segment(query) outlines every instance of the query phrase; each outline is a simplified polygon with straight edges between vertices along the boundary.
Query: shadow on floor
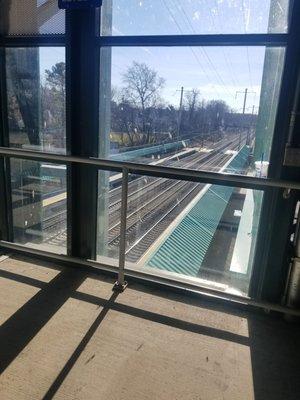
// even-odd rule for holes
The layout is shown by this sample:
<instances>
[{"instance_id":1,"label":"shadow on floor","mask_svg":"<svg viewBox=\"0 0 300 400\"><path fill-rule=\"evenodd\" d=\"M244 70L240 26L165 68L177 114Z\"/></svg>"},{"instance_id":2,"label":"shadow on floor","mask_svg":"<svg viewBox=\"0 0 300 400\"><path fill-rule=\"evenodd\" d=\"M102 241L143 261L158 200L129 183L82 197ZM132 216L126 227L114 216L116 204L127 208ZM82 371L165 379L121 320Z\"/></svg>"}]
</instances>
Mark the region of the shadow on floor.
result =
<instances>
[{"instance_id":1,"label":"shadow on floor","mask_svg":"<svg viewBox=\"0 0 300 400\"><path fill-rule=\"evenodd\" d=\"M269 317L257 316L248 316L249 339L255 400L300 400L300 330L299 326Z\"/></svg>"},{"instance_id":2,"label":"shadow on floor","mask_svg":"<svg viewBox=\"0 0 300 400\"><path fill-rule=\"evenodd\" d=\"M70 297L103 307L77 347L48 390L43 400L49 400L53 398L110 309L115 311L187 331L241 344L250 347L255 400L298 400L300 396L300 327L281 320L258 314L254 314L222 305L217 305L208 301L172 293L159 289L153 289L142 285L132 284L133 289L171 300L228 313L232 310L232 314L248 320L249 337L218 329L193 323L141 309L138 304L134 307L116 302L117 296L114 292L108 300L96 296L81 292L77 290L88 276L101 281L110 281L113 285L113 279L105 277L96 276L72 269L63 269L50 283L45 283L33 278L21 276L16 273L2 270L0 264L0 276L39 288L41 290L11 316L0 328L0 373L3 372L33 338L64 304ZM243 400L243 393L239 399Z\"/></svg>"},{"instance_id":3,"label":"shadow on floor","mask_svg":"<svg viewBox=\"0 0 300 400\"><path fill-rule=\"evenodd\" d=\"M104 319L111 306L115 301L119 293L113 293L110 298L110 299L105 301L105 304L101 311L85 335L63 368L60 372L55 380L43 398L43 400L48 400L52 399L60 387L71 370L82 353L92 337L99 327L101 323Z\"/></svg>"},{"instance_id":4,"label":"shadow on floor","mask_svg":"<svg viewBox=\"0 0 300 400\"><path fill-rule=\"evenodd\" d=\"M86 275L81 272L70 269L66 269L58 274L53 280L46 284L42 282L42 289L34 295L31 299L15 312L8 320L4 322L0 328L0 375L42 328L62 306L85 280ZM1 271L7 279L9 275L12 279L14 274L6 271ZM31 279L18 276L16 281L25 280L27 285Z\"/></svg>"}]
</instances>

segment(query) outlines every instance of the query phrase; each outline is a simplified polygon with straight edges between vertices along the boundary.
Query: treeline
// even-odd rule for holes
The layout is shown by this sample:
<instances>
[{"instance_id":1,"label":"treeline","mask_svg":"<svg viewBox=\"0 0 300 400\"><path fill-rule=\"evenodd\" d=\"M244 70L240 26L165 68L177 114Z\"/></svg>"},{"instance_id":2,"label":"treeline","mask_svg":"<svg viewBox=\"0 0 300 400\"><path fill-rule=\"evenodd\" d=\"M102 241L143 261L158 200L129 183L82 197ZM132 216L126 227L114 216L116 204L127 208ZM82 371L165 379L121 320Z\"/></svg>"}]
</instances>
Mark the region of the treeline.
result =
<instances>
[{"instance_id":1,"label":"treeline","mask_svg":"<svg viewBox=\"0 0 300 400\"><path fill-rule=\"evenodd\" d=\"M112 100L111 105L111 130L115 133L114 137L116 141L120 141L123 146L127 145L134 146L158 142L174 140L178 138L187 138L197 136L220 135L225 128L226 115L231 111L225 102L215 100L207 102L196 99L195 103L191 103L185 102L180 111L172 105L165 105L161 104L154 106L150 106L143 109L123 98L119 101Z\"/></svg>"},{"instance_id":2,"label":"treeline","mask_svg":"<svg viewBox=\"0 0 300 400\"><path fill-rule=\"evenodd\" d=\"M234 130L243 129L250 126L255 118L244 115L234 114L228 105L223 100L214 100L208 101L204 100L199 89L186 90L182 89L180 102L177 107L166 104L161 95L166 81L155 71L143 63L134 62L122 76L123 88L112 88L111 115L111 140L115 142L116 146L137 146L183 138L191 138L195 137L202 138L209 136L213 139L220 137L227 128ZM235 118L228 118L233 114Z\"/></svg>"},{"instance_id":3,"label":"treeline","mask_svg":"<svg viewBox=\"0 0 300 400\"><path fill-rule=\"evenodd\" d=\"M133 62L122 76L122 88L112 88L110 97L105 93L99 93L107 98L111 113L111 117L105 129L105 133L110 135L110 140L117 146L138 146L186 138L211 136L218 137L229 127L233 129L242 129L246 121L246 115L235 114L225 102L221 100L205 101L198 89L187 90L183 91L181 100L177 107L167 104L162 97L162 91L165 85L165 79L144 63ZM7 53L7 81L9 126L11 135L18 145L28 144L37 146L46 145L63 148L65 144L65 63L61 62L54 65L40 77L39 64L39 55L37 49L10 49ZM253 124L253 117L250 121L247 125Z\"/></svg>"}]
</instances>

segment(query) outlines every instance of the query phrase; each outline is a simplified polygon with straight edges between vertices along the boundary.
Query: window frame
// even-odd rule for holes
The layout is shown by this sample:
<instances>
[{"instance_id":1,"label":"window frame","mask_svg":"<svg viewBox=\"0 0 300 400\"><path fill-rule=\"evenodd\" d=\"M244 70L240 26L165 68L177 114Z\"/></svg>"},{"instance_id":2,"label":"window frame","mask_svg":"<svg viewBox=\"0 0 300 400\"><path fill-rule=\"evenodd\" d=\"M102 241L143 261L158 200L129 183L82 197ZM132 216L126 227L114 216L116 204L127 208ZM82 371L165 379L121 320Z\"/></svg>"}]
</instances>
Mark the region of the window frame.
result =
<instances>
[{"instance_id":1,"label":"window frame","mask_svg":"<svg viewBox=\"0 0 300 400\"><path fill-rule=\"evenodd\" d=\"M50 161L67 165L68 195L67 211L68 217L68 259L95 259L96 252L97 208L97 170L126 171L157 177L176 178L204 183L211 183L262 190L265 192L260 223L250 288L250 296L256 299L265 297L266 281L272 270L272 257L269 252L275 242L269 228L274 227L276 219L282 218L280 211L282 195L292 189L293 191L285 211L290 218L299 195L300 185L295 176L295 171L283 166L285 145L287 141L290 118L296 93L295 84L300 63L300 44L298 40L300 33L300 25L297 17L300 13L300 2L294 2L292 11L288 33L252 34L176 35L148 36L100 36L101 9L66 10L66 31L64 35L0 36L1 55L0 102L1 107L0 122L0 194L5 200L0 207L0 229L2 233L0 247L13 247L22 251L22 246L7 243L13 240L11 231L12 223L12 208L10 194L10 184L9 159L13 157L34 160ZM105 47L121 47L161 46L281 46L286 48L284 67L271 152L269 175L268 179L189 170L97 159L98 144L99 105L99 86L100 72L91 76L91 71L100 71L100 48ZM34 152L9 148L8 137L5 82L5 49L11 47L42 47L64 46L66 50L66 107L67 155ZM85 90L84 96L91 96L93 105L90 110L81 106L76 110L76 94L82 95ZM77 126L89 124L90 119L94 121L91 127L92 135L87 136L81 149L82 129ZM93 55L89 63L80 63L80 59L73 50L80 45L80 56ZM93 77L85 89L80 88L75 81L84 77ZM77 42L78 23L86 41ZM287 226L279 235L279 239L287 241ZM270 284L276 286L281 275L277 265L277 276ZM286 255L287 243L282 246L282 259ZM278 301L279 290L275 291L272 300ZM79 229L86 220L88 229ZM283 265L283 271L287 272L287 266ZM90 193L89 200L84 193ZM89 210L87 216L82 210ZM270 208L268 202L275 205Z\"/></svg>"}]
</instances>

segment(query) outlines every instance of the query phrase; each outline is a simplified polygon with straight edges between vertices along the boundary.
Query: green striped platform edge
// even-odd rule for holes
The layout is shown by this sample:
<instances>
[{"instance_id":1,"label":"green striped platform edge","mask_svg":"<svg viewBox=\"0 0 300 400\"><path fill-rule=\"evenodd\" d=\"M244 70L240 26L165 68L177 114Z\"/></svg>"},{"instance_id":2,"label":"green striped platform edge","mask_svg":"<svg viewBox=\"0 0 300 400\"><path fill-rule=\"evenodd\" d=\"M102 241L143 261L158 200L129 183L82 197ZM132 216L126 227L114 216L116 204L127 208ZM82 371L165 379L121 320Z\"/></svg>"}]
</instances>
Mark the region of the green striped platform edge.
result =
<instances>
[{"instance_id":1,"label":"green striped platform edge","mask_svg":"<svg viewBox=\"0 0 300 400\"><path fill-rule=\"evenodd\" d=\"M220 221L234 189L235 188L217 185L211 185L210 187L171 233L160 245L153 254L146 266L162 270L173 272L190 276L197 276L199 270L212 241ZM244 146L236 155L226 168L224 172L231 173L240 173L245 167L248 161L250 150L248 146Z\"/></svg>"}]
</instances>

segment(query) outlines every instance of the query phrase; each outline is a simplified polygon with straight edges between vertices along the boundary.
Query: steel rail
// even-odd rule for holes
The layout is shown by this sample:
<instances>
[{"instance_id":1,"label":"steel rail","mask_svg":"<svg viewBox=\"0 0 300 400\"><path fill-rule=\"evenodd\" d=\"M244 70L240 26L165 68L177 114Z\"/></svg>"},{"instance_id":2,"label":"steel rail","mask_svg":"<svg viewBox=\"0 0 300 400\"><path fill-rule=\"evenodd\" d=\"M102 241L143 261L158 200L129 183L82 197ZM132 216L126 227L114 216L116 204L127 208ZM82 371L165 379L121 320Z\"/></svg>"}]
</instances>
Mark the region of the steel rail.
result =
<instances>
[{"instance_id":1,"label":"steel rail","mask_svg":"<svg viewBox=\"0 0 300 400\"><path fill-rule=\"evenodd\" d=\"M211 299L218 299L236 303L243 304L263 309L269 311L273 311L300 317L300 310L290 308L276 304L257 300L251 297L230 293L202 286L198 283L178 276L174 277L171 273L163 272L158 270L154 273L145 268L144 271L128 267L126 269L126 277L138 280L143 283L144 282L156 283L171 288L197 293ZM118 267L87 259L83 259L60 254L60 255L43 250L35 249L25 246L0 240L0 248L14 251L33 256L41 257L49 261L62 262L69 266L77 267L80 266L90 268L93 272L97 272L101 271L108 272L118 275Z\"/></svg>"},{"instance_id":2,"label":"steel rail","mask_svg":"<svg viewBox=\"0 0 300 400\"><path fill-rule=\"evenodd\" d=\"M173 194L174 188L179 186L178 193L183 189L180 189L190 182L186 182L178 180L173 183L168 187L161 190L155 193L153 197L149 199L145 203L140 206L136 207L131 204L135 199L129 200L131 195L129 192L128 198L128 205L130 204L132 211L127 215L128 220L134 216L139 214L142 210L146 209L148 211L142 216L144 216L150 213L156 208L155 201L160 198L162 198L162 204L171 197L169 195L165 198L163 197L170 192L172 196L178 192L176 190ZM224 155L219 153L215 154L212 154L212 157L204 162L201 166L208 165L213 165L213 161L217 158L220 163L221 158L223 162ZM119 226L121 222L117 222L117 223L110 227L108 231L109 233ZM187 165L197 165L200 161L194 160L188 163ZM134 223L127 228L129 229L136 225L139 220L139 217ZM143 194L147 194L146 190L145 193L141 192L141 194L137 197L138 203ZM117 238L113 238L110 242L111 243ZM145 187L147 188L150 186L148 185ZM149 205L153 207L148 208ZM163 177L161 181L164 181ZM115 210L119 212L119 209Z\"/></svg>"},{"instance_id":3,"label":"steel rail","mask_svg":"<svg viewBox=\"0 0 300 400\"><path fill-rule=\"evenodd\" d=\"M230 145L234 143L234 140L229 143L226 143L226 146L222 145L218 147L213 148L212 153L200 154L200 158L196 150L193 154L187 156L182 159L178 160L170 160L166 163L162 163L162 165L183 168L187 168L195 164L204 163L200 166L206 165L210 158L216 155L218 151L222 152L220 151L227 149ZM129 198L135 195L144 191L144 189L150 188L153 186L160 186L159 180L153 180L144 186L139 188L132 192L129 192ZM111 196L120 196L120 192L119 194L112 192L120 190L121 187L117 187L110 191ZM121 203L121 199L120 199L108 205L109 209L110 209ZM135 180L129 183L136 183L138 179L143 179L143 177L140 177ZM183 166L182 160L188 162ZM176 154L173 155L175 158ZM161 181L163 182L163 177ZM235 150L234 148L231 150Z\"/></svg>"},{"instance_id":4,"label":"steel rail","mask_svg":"<svg viewBox=\"0 0 300 400\"><path fill-rule=\"evenodd\" d=\"M72 164L90 165L100 170L108 170L121 172L125 168L131 173L148 176L167 178L171 179L204 183L208 183L236 187L240 187L258 190L265 190L269 188L274 188L296 190L300 190L300 182L268 178L260 178L256 177L206 171L198 170L194 170L164 166L142 164L130 162L115 161L91 157L89 158L38 152L26 150L14 149L6 147L0 147L0 156L12 158L27 159L38 161L48 162L62 164Z\"/></svg>"},{"instance_id":5,"label":"steel rail","mask_svg":"<svg viewBox=\"0 0 300 400\"><path fill-rule=\"evenodd\" d=\"M224 154L216 153L217 150L224 149L228 148L233 145L235 146L235 141L231 141L233 142L228 143L226 148L223 145L216 148L210 155L211 157L203 162L203 165L208 165L212 163L214 159L219 159L217 166L221 165L219 161L223 161ZM149 189L148 186L155 184L155 179L151 184L141 188L133 193L128 192L128 206L131 204L131 208L133 207L131 203L142 196L142 194L145 188ZM64 223L64 220L57 220L57 215L66 215L68 210L64 210L57 214L44 220L45 221L49 221L54 218L58 221L52 224L51 224L43 230L47 231L52 228L55 224ZM132 217L138 212L146 207L144 205L137 210L135 208L128 216L128 208L127 209L127 220ZM188 161L187 166L193 165L197 165L201 161L198 153L198 159ZM109 242L110 245L120 238L120 232L118 235L113 237ZM120 226L121 222L120 221L109 228L109 232L113 231L115 228ZM184 183L184 181L177 181L167 190L169 190L174 186ZM131 196L138 193L142 193L135 199L132 199L131 202L129 201ZM181 202L185 200L185 198L196 188L195 186L192 190L187 193L187 196L185 196L179 201ZM129 229L136 225L139 220L132 223L128 229ZM163 190L162 192L157 194L155 198L165 194ZM48 242L57 236L55 233L53 236L49 237ZM121 204L122 199L120 198L118 202L115 202L113 206L117 204ZM120 206L117 210L113 210L112 213L120 210ZM164 178L158 178L158 180L164 181ZM146 204L151 204L153 199ZM186 182L185 185L189 183L192 182ZM151 212L154 210L152 208ZM165 214L164 218L167 216ZM119 188L122 189L122 186ZM158 186L162 184L160 183Z\"/></svg>"},{"instance_id":6,"label":"steel rail","mask_svg":"<svg viewBox=\"0 0 300 400\"><path fill-rule=\"evenodd\" d=\"M130 246L126 251L125 254L128 255L136 246L140 244L142 240L150 234L156 228L157 228L160 223L164 220L182 203L186 200L191 193L198 189L199 189L199 193L203 188L201 188L201 189L196 186L195 186L192 188L180 199L179 204L175 204L162 215L147 231L143 233L141 237L132 244Z\"/></svg>"},{"instance_id":7,"label":"steel rail","mask_svg":"<svg viewBox=\"0 0 300 400\"><path fill-rule=\"evenodd\" d=\"M139 245L142 241L145 238L150 234L156 229L157 229L159 224L165 220L170 214L174 212L179 205L179 208L181 204L189 197L192 192L198 189L200 193L200 191L202 191L205 185L202 186L201 189L197 186L195 186L188 191L180 200L179 203L174 205L173 207L163 214L155 224L145 232L144 232L140 238L130 245L129 249L127 249L125 254L128 255L130 251L134 251L135 247ZM218 166L222 167L223 166L219 163L223 161L224 160L220 158ZM159 235L158 237L154 240L158 239ZM162 230L161 234L164 231ZM154 243L152 240L152 244Z\"/></svg>"}]
</instances>

